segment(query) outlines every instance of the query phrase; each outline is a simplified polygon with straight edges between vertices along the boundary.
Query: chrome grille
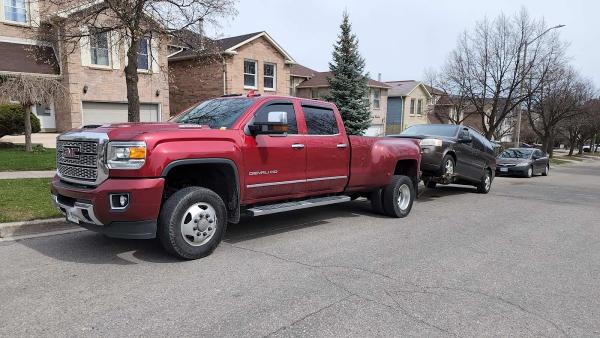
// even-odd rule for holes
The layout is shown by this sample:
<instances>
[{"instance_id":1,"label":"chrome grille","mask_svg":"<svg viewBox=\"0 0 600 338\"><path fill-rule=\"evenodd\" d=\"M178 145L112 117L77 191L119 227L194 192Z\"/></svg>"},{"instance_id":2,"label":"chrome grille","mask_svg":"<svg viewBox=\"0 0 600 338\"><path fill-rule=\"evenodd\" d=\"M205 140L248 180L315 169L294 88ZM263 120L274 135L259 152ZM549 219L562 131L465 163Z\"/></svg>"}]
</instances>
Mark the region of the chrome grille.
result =
<instances>
[{"instance_id":1,"label":"chrome grille","mask_svg":"<svg viewBox=\"0 0 600 338\"><path fill-rule=\"evenodd\" d=\"M98 177L98 141L57 140L57 171L61 177L69 178L86 181L95 182Z\"/></svg>"}]
</instances>

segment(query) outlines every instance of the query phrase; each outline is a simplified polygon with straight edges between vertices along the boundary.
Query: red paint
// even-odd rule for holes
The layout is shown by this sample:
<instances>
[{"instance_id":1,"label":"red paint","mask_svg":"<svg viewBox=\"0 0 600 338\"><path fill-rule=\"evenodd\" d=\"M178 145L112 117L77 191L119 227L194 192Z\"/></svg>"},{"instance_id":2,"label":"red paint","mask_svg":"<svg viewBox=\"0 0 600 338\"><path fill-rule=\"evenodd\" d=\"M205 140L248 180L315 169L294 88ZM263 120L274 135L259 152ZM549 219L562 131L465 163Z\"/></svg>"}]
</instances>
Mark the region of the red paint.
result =
<instances>
[{"instance_id":1,"label":"red paint","mask_svg":"<svg viewBox=\"0 0 600 338\"><path fill-rule=\"evenodd\" d=\"M98 128L92 131L107 133L111 141L145 141L147 145L147 161L140 170L110 170L109 179L92 190L77 189L70 185L63 184L57 177L53 182L53 191L65 196L92 201L99 219L104 222L157 219L162 199L164 179L160 178L163 170L172 161L186 159L218 158L229 159L235 163L239 175L240 205L245 205L351 191L369 191L388 184L399 160L410 160L419 169L420 151L417 143L409 139L361 137L346 135L339 112L334 105L326 102L287 97L266 96L254 98L255 102L241 118L228 130L218 130L205 127L183 128L177 123L127 123ZM298 135L276 136L259 135L255 137L245 134L243 130L259 107L273 100L287 100L293 103L297 115ZM318 136L308 135L301 104L303 102L334 108L340 133L332 136ZM132 204L127 211L118 213L108 211L108 192L132 192ZM283 181L300 181L296 183L250 188L246 186ZM313 180L321 178L338 176L346 178L326 180ZM305 144L303 149L293 149L291 144Z\"/></svg>"}]
</instances>

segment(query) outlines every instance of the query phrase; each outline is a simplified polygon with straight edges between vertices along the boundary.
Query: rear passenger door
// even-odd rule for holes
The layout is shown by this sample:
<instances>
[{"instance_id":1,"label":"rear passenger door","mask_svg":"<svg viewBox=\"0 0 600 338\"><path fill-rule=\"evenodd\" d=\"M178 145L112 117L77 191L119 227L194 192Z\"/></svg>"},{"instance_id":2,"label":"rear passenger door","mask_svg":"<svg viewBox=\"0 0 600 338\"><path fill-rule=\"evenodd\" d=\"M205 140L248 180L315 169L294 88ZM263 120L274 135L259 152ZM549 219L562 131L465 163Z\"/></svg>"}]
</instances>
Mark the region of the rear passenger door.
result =
<instances>
[{"instance_id":1,"label":"rear passenger door","mask_svg":"<svg viewBox=\"0 0 600 338\"><path fill-rule=\"evenodd\" d=\"M349 173L350 147L348 139L344 131L342 132L343 125L338 113L337 115L331 106L312 105L303 103L302 109L307 130L304 143L306 147L307 155L306 171L307 179L306 187L308 194L313 195L323 193L340 192L344 190L347 182Z\"/></svg>"}]
</instances>

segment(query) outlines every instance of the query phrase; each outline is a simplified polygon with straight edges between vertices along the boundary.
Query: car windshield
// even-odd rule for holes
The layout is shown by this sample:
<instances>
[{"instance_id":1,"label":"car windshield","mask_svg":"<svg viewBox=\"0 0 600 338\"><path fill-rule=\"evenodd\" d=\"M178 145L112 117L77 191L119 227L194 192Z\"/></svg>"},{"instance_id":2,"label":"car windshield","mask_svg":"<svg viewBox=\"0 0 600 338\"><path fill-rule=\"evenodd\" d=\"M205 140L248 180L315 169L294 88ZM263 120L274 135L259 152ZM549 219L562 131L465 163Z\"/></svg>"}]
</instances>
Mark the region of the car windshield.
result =
<instances>
[{"instance_id":1,"label":"car windshield","mask_svg":"<svg viewBox=\"0 0 600 338\"><path fill-rule=\"evenodd\" d=\"M253 99L243 98L230 98L226 99L214 99L202 102L190 108L186 111L172 119L173 122L193 124L207 125L211 128L215 129L222 128L230 128L237 120L248 108L253 103Z\"/></svg>"},{"instance_id":2,"label":"car windshield","mask_svg":"<svg viewBox=\"0 0 600 338\"><path fill-rule=\"evenodd\" d=\"M403 131L400 135L413 136L423 135L430 136L455 137L457 133L457 129L458 129L456 125L416 125L410 127Z\"/></svg>"},{"instance_id":3,"label":"car windshield","mask_svg":"<svg viewBox=\"0 0 600 338\"><path fill-rule=\"evenodd\" d=\"M500 158L530 158L530 157L533 152L533 150L529 149L507 149L500 154Z\"/></svg>"}]
</instances>

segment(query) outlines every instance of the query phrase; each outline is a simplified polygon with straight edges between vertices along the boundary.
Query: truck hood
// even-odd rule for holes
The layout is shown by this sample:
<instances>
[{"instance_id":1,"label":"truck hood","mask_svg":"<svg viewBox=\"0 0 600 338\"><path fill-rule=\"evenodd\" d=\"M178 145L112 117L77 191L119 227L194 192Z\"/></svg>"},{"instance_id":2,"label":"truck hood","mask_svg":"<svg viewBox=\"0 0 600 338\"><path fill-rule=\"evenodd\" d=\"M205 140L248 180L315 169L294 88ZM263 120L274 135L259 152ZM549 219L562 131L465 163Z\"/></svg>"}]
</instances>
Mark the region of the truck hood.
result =
<instances>
[{"instance_id":1,"label":"truck hood","mask_svg":"<svg viewBox=\"0 0 600 338\"><path fill-rule=\"evenodd\" d=\"M182 130L211 130L208 126L204 125L188 124L184 124L169 122L141 122L137 123L116 123L100 125L94 128L89 127L80 129L81 132L97 132L106 133L111 140L129 140L143 134L150 133L155 133L170 132Z\"/></svg>"}]
</instances>

